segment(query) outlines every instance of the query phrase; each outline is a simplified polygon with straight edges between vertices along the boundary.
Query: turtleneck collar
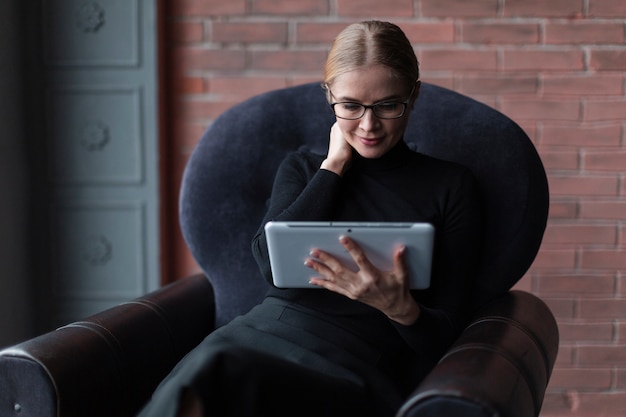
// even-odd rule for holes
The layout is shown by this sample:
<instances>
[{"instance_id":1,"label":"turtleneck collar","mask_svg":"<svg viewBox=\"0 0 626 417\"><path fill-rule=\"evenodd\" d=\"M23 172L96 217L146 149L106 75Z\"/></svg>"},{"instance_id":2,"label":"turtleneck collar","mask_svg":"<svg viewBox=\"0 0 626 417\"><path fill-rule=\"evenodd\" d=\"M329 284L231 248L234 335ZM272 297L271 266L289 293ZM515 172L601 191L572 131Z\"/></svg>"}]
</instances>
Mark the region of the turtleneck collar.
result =
<instances>
[{"instance_id":1,"label":"turtleneck collar","mask_svg":"<svg viewBox=\"0 0 626 417\"><path fill-rule=\"evenodd\" d=\"M403 140L400 140L394 147L385 154L379 158L373 159L363 157L353 150L353 157L352 161L353 167L367 171L373 171L393 169L404 164L407 160L411 152L411 150Z\"/></svg>"}]
</instances>

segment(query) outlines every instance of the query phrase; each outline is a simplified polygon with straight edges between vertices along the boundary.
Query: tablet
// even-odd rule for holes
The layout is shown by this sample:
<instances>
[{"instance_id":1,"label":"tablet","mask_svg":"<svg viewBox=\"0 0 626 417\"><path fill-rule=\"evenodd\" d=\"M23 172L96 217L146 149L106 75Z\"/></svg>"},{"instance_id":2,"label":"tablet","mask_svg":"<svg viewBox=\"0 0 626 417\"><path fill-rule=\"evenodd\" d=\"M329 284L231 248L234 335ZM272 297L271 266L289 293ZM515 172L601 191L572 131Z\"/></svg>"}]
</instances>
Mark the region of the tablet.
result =
<instances>
[{"instance_id":1,"label":"tablet","mask_svg":"<svg viewBox=\"0 0 626 417\"><path fill-rule=\"evenodd\" d=\"M347 235L360 245L373 265L382 270L393 270L393 253L399 245L405 245L406 251L405 258L409 272L411 289L427 289L430 284L434 234L434 227L428 223L357 223L335 222L268 222L265 226L265 230L274 285L280 288L321 288L309 283L311 277L318 276L316 271L304 265L305 260L309 258L311 250L316 248L332 254L346 266L356 272L358 269L353 259L338 241L340 236Z\"/></svg>"}]
</instances>

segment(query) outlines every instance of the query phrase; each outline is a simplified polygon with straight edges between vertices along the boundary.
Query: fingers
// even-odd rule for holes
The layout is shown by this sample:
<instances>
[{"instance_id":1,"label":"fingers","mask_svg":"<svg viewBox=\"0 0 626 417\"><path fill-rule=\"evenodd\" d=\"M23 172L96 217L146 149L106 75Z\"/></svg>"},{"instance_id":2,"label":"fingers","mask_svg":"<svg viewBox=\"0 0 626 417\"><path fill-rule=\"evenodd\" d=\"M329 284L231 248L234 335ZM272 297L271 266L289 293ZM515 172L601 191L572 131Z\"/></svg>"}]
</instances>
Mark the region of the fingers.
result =
<instances>
[{"instance_id":1,"label":"fingers","mask_svg":"<svg viewBox=\"0 0 626 417\"><path fill-rule=\"evenodd\" d=\"M345 274L351 273L343 267L343 265L331 256L323 252L315 250L310 255L315 259L310 258L305 261L305 265L321 275L313 277L309 280L309 283L343 295L347 297L352 298L349 292L344 288L345 282Z\"/></svg>"},{"instance_id":2,"label":"fingers","mask_svg":"<svg viewBox=\"0 0 626 417\"><path fill-rule=\"evenodd\" d=\"M344 265L340 260L325 252L314 248L310 253L311 257L304 262L306 266L316 271L319 275L310 279L309 283L344 295L350 298L353 298L349 290L357 280L357 274L349 268Z\"/></svg>"},{"instance_id":3,"label":"fingers","mask_svg":"<svg viewBox=\"0 0 626 417\"><path fill-rule=\"evenodd\" d=\"M393 257L394 265L394 269L397 273L401 273L404 275L408 273L405 259L406 249L405 245L400 245L396 250Z\"/></svg>"},{"instance_id":4,"label":"fingers","mask_svg":"<svg viewBox=\"0 0 626 417\"><path fill-rule=\"evenodd\" d=\"M359 245L354 241L348 237L343 235L338 239L342 245L348 252L353 259L360 270L364 270L368 271L372 269L372 265L365 253Z\"/></svg>"}]
</instances>

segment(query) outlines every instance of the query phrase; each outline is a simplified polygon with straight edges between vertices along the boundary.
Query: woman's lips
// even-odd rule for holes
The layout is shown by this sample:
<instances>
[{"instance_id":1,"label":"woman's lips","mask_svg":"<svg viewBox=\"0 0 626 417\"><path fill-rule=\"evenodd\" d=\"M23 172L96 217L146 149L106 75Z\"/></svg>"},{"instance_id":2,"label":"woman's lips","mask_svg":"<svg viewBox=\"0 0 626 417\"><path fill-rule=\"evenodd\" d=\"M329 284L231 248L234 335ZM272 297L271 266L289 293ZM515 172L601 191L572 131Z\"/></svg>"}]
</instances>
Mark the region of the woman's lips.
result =
<instances>
[{"instance_id":1,"label":"woman's lips","mask_svg":"<svg viewBox=\"0 0 626 417\"><path fill-rule=\"evenodd\" d=\"M379 144L383 140L380 138L371 138L359 137L359 141L365 145L368 146L375 146Z\"/></svg>"}]
</instances>

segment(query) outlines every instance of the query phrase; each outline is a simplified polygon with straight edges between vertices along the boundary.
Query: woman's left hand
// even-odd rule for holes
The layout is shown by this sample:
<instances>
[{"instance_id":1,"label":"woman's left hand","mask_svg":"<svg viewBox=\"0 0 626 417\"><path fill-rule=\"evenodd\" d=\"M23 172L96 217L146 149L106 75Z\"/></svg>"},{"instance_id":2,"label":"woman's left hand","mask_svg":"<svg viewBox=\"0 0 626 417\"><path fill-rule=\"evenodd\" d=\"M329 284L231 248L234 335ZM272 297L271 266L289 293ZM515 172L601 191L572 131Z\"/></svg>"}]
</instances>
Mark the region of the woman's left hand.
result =
<instances>
[{"instance_id":1,"label":"woman's left hand","mask_svg":"<svg viewBox=\"0 0 626 417\"><path fill-rule=\"evenodd\" d=\"M364 303L381 311L392 320L405 325L411 325L419 318L420 309L410 292L408 272L404 259L405 248L402 246L395 250L393 257L393 269L389 271L381 271L371 263L359 245L347 236L341 236L340 242L354 260L360 270L354 272L345 266L333 256L321 250L313 250L310 258L305 261L306 265L322 276L311 278L310 283Z\"/></svg>"}]
</instances>

